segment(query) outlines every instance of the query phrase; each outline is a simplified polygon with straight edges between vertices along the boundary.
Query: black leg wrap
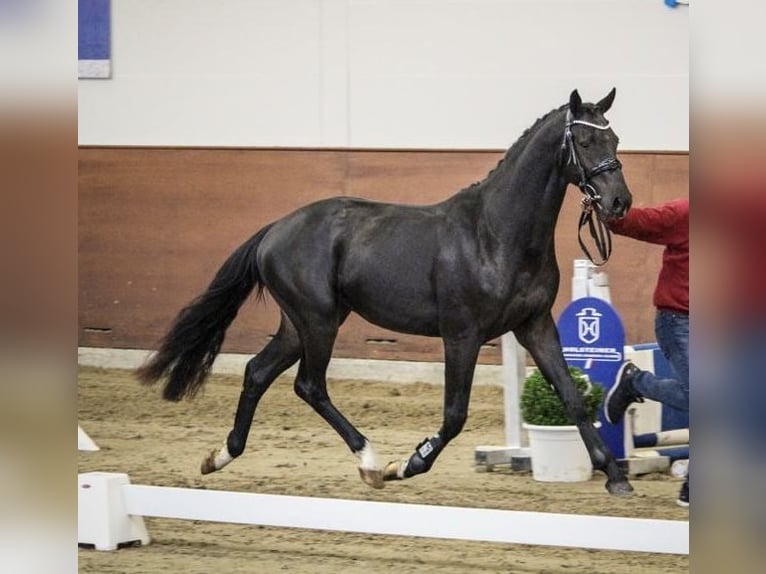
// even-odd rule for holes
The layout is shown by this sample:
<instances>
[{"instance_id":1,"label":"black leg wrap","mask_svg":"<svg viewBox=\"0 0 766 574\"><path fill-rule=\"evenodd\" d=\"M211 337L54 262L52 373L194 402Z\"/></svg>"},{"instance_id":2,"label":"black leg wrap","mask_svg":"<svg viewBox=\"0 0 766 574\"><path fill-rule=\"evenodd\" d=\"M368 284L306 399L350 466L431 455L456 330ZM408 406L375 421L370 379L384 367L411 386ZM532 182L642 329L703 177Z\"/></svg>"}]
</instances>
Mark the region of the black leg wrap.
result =
<instances>
[{"instance_id":1,"label":"black leg wrap","mask_svg":"<svg viewBox=\"0 0 766 574\"><path fill-rule=\"evenodd\" d=\"M431 467L436 458L443 447L443 443L440 436L436 435L428 439L426 439L416 447L416 452L410 458L404 472L404 476L408 477L427 472Z\"/></svg>"}]
</instances>

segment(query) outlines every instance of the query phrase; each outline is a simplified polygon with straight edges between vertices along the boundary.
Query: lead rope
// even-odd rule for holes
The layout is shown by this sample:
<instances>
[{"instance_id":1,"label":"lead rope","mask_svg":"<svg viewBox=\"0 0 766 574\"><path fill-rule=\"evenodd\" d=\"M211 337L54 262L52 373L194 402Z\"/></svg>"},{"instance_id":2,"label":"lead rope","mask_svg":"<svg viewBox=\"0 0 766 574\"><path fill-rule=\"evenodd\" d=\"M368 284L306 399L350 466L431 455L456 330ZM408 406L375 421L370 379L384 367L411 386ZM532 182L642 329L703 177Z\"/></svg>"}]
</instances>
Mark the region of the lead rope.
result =
<instances>
[{"instance_id":1,"label":"lead rope","mask_svg":"<svg viewBox=\"0 0 766 574\"><path fill-rule=\"evenodd\" d=\"M592 196L586 195L582 200L582 210L578 224L578 241L583 252L594 265L601 266L607 262L612 252L612 247L611 232L599 217L593 217L594 208ZM591 236L593 239L599 256L601 260L597 261L593 258L582 237L582 228L587 225Z\"/></svg>"}]
</instances>

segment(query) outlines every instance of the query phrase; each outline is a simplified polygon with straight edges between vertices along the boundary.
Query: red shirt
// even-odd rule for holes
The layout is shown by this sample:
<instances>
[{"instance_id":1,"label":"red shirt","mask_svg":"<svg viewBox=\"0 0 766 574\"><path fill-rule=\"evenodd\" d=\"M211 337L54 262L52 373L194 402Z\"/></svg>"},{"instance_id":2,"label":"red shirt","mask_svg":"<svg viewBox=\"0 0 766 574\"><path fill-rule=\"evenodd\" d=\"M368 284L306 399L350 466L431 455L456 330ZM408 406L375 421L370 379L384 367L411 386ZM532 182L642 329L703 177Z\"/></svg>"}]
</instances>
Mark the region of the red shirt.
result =
<instances>
[{"instance_id":1,"label":"red shirt","mask_svg":"<svg viewBox=\"0 0 766 574\"><path fill-rule=\"evenodd\" d=\"M631 208L624 219L610 222L609 227L614 233L654 244L664 245L662 264L653 298L654 307L688 313L689 305L689 198L675 200L652 207L640 208Z\"/></svg>"}]
</instances>

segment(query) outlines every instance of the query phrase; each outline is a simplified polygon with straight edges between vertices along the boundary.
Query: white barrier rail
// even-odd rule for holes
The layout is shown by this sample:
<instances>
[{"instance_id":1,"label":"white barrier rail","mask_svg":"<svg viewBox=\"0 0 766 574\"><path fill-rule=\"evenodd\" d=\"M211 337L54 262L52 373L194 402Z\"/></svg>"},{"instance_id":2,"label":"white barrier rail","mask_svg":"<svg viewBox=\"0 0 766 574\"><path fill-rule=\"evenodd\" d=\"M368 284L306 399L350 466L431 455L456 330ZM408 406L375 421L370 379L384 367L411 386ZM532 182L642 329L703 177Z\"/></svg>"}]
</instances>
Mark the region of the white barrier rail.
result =
<instances>
[{"instance_id":1,"label":"white barrier rail","mask_svg":"<svg viewBox=\"0 0 766 574\"><path fill-rule=\"evenodd\" d=\"M576 515L364 501L136 485L130 485L126 475L111 473L86 473L79 475L80 543L90 543L101 549L113 549L117 544L99 544L89 539L99 535L97 524L107 525L114 531L121 518L154 517L362 533L521 544L542 545L660 553L689 554L688 521L680 521ZM87 517L92 512L111 512L111 517ZM98 487L101 480L112 481L112 488ZM115 510L104 509L105 499L112 499L107 505ZM111 497L98 496L108 490L112 491ZM86 501L94 494L101 502Z\"/></svg>"}]
</instances>

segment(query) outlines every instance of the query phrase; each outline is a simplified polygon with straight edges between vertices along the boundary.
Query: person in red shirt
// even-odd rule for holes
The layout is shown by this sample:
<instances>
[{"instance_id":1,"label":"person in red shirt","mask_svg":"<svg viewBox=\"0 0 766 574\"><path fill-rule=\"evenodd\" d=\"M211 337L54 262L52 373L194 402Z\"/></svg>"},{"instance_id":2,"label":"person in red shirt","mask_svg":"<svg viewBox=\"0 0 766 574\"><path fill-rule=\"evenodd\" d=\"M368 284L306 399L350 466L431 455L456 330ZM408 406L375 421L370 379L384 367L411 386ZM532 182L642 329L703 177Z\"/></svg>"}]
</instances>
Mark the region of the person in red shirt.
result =
<instances>
[{"instance_id":1,"label":"person in red shirt","mask_svg":"<svg viewBox=\"0 0 766 574\"><path fill-rule=\"evenodd\" d=\"M609 226L612 232L642 241L664 246L662 263L652 301L656 309L655 320L655 332L659 347L670 363L675 374L675 379L659 378L649 371L641 370L629 361L623 364L618 372L615 382L607 394L604 405L605 416L608 422L614 424L619 423L629 405L646 397L683 411L689 410L689 198L675 200L652 207L630 209L625 218L611 222ZM689 484L687 476L678 498L678 505L689 506Z\"/></svg>"}]
</instances>

